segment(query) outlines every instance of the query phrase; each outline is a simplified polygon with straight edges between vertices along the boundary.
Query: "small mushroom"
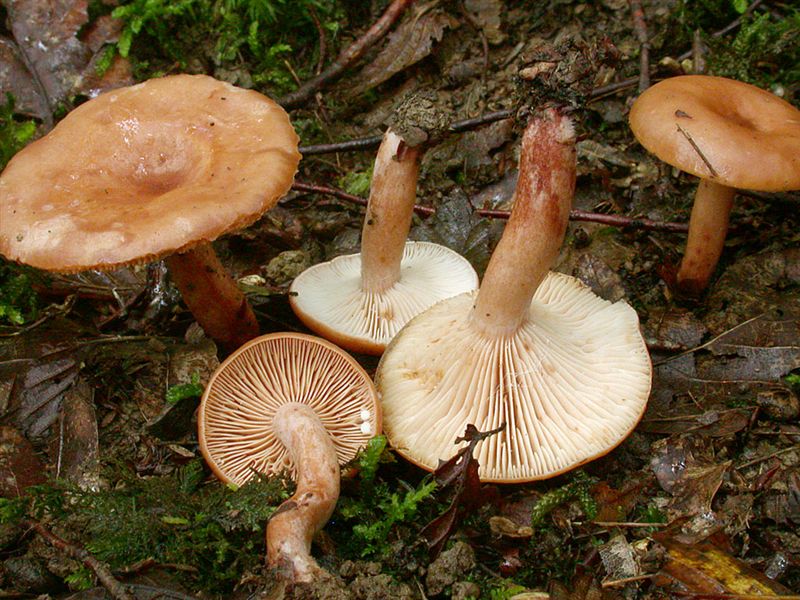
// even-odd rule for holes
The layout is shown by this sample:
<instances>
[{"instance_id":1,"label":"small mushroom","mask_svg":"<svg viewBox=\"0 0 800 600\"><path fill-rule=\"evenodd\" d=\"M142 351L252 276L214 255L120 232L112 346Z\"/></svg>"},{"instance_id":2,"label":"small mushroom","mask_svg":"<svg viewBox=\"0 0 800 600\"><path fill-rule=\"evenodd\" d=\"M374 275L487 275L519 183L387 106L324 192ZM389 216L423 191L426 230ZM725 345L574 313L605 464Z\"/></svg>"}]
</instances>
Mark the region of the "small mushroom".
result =
<instances>
[{"instance_id":1,"label":"small mushroom","mask_svg":"<svg viewBox=\"0 0 800 600\"><path fill-rule=\"evenodd\" d=\"M376 372L376 384L382 399L385 431L395 449L412 462L430 471L454 453L454 442L469 423L486 432L506 423L504 429L475 447L482 481L522 482L554 476L604 454L621 442L641 418L650 390L651 364L634 309L622 302L612 304L594 295L588 287L572 277L548 271L561 249L576 181L575 135L569 118L550 108L530 122L523 136L518 180L511 218L491 259L479 291L469 292L440 302L411 320L387 347Z\"/></svg>"},{"instance_id":2,"label":"small mushroom","mask_svg":"<svg viewBox=\"0 0 800 600\"><path fill-rule=\"evenodd\" d=\"M421 151L406 144L401 137L389 129L384 135L374 167L371 191L362 232L361 253L337 257L331 261L315 265L298 276L290 287L290 303L298 317L313 331L352 351L380 356L388 342L406 322L421 311L442 299L477 288L478 277L467 260L444 246L426 242L406 242L411 223Z\"/></svg>"},{"instance_id":3,"label":"small mushroom","mask_svg":"<svg viewBox=\"0 0 800 600\"><path fill-rule=\"evenodd\" d=\"M299 162L298 139L283 108L265 96L201 75L174 75L107 92L73 110L49 134L17 153L0 176L0 253L10 259L49 271L74 272L91 269L108 270L164 257L188 307L207 334L229 351L258 334L258 325L249 304L218 259L209 242L227 232L249 225L271 208L290 187Z\"/></svg>"},{"instance_id":4,"label":"small mushroom","mask_svg":"<svg viewBox=\"0 0 800 600\"><path fill-rule=\"evenodd\" d=\"M800 188L800 111L776 96L752 85L720 77L692 75L667 79L646 90L633 104L629 118L632 132L645 148L667 163L701 178L693 205L685 253L676 276L676 288L683 296L698 296L705 290L721 255L728 227L728 220L736 188L773 192Z\"/></svg>"},{"instance_id":5,"label":"small mushroom","mask_svg":"<svg viewBox=\"0 0 800 600\"><path fill-rule=\"evenodd\" d=\"M294 333L277 333L258 337L241 347L224 361L212 376L203 395L198 415L199 442L203 454L215 474L225 482L242 485L256 473L277 474L288 469L298 482L295 494L275 511L267 526L267 562L293 581L311 581L321 570L310 555L311 537L327 523L339 496L339 465L348 461L381 429L381 413L376 392L369 376L351 356L328 341L309 335Z\"/></svg>"}]
</instances>

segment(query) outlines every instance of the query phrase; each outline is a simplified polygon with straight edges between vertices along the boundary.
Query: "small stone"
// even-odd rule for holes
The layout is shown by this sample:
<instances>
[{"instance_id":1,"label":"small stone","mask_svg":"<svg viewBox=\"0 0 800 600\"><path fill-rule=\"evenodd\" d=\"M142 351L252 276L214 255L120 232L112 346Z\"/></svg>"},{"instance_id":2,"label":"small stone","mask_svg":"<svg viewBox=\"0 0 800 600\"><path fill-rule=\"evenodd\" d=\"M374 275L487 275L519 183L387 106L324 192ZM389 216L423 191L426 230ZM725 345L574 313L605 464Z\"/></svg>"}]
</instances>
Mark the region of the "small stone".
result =
<instances>
[{"instance_id":1,"label":"small stone","mask_svg":"<svg viewBox=\"0 0 800 600\"><path fill-rule=\"evenodd\" d=\"M302 272L311 266L311 259L308 253L303 250L289 250L280 253L269 262L265 270L265 274L267 278L277 285L283 285L289 283Z\"/></svg>"},{"instance_id":2,"label":"small stone","mask_svg":"<svg viewBox=\"0 0 800 600\"><path fill-rule=\"evenodd\" d=\"M439 594L447 587L462 577L475 566L475 557L473 549L466 542L458 541L450 549L442 553L429 565L426 580L426 585L429 595L435 596Z\"/></svg>"}]
</instances>

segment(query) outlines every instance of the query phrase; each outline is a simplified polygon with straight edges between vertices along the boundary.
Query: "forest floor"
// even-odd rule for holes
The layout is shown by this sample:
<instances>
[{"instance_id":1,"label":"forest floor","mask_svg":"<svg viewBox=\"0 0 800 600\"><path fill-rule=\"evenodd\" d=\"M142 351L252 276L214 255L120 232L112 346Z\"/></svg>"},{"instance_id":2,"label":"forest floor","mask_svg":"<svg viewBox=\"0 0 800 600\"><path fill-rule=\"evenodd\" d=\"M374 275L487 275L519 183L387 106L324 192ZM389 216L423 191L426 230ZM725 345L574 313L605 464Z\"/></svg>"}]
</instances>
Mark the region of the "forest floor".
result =
<instances>
[{"instance_id":1,"label":"forest floor","mask_svg":"<svg viewBox=\"0 0 800 600\"><path fill-rule=\"evenodd\" d=\"M481 275L506 223L486 211L510 211L523 118L541 91L526 73L549 60L561 67L545 93L571 108L578 132L578 180L573 207L589 215L571 222L555 269L578 278L604 299L634 306L652 358L654 378L647 410L636 430L615 451L568 474L531 484L482 486L461 472L456 486L431 486L432 476L405 462L379 439L360 459L361 475L343 482L342 497L331 521L315 539L314 554L331 576L315 585L283 588L264 567L264 523L292 486L282 478L257 480L236 490L217 482L200 456L194 415L203 386L223 357L182 306L162 265L52 276L0 262L0 598L117 598L113 582L126 585L136 598L304 597L369 599L396 598L550 598L767 598L800 592L800 203L798 193L741 192L735 200L724 254L706 295L692 302L677 298L667 285L683 250L696 180L650 155L631 134L626 116L641 87L672 75L701 72L747 80L800 105L800 12L787 1L636 2L627 0L522 2L491 0L410 2L389 29L339 75L299 100L289 96L298 79L310 80L382 16L389 3L298 2L292 9L275 2L277 16L304 26L286 25L287 48L246 41L242 23L259 22L257 16L241 17L234 50L221 53L219 40L233 32L230 13L213 12L218 28L204 34L198 25L204 3L131 2L111 20L110 3L5 1L0 80L17 102L2 114L4 160L33 135L43 134L72 107L98 91L172 72L206 73L284 100L305 150L294 190L252 227L217 240L215 247L252 302L263 331L307 331L289 308L287 286L304 267L357 250L376 142L399 103L415 92L452 123L465 122L424 153L420 180L411 238L441 243L466 256ZM422 530L449 510L458 517L452 527ZM378 359L359 355L359 361L371 375ZM216 2L233 11L258 3ZM354 150L336 143L369 138ZM124 42L137 15L141 31ZM643 38L650 56L641 60ZM467 121L486 114L486 124Z\"/></svg>"}]
</instances>

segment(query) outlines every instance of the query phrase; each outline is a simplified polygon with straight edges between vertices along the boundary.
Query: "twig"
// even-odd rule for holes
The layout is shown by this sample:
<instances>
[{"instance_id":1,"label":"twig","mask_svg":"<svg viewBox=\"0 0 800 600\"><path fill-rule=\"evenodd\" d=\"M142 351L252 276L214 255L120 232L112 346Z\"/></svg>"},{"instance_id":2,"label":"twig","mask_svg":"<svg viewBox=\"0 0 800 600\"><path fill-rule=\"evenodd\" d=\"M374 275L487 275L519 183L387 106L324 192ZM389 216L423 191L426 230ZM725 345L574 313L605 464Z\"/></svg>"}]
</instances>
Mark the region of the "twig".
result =
<instances>
[{"instance_id":1,"label":"twig","mask_svg":"<svg viewBox=\"0 0 800 600\"><path fill-rule=\"evenodd\" d=\"M379 145L383 137L381 134L342 142L323 144L300 146L299 150L304 156L329 153L370 149ZM482 115L477 117L454 122L449 125L450 132L461 132L470 130L486 124L509 118L513 115L512 110L501 110Z\"/></svg>"},{"instance_id":2,"label":"twig","mask_svg":"<svg viewBox=\"0 0 800 600\"><path fill-rule=\"evenodd\" d=\"M640 0L630 0L630 4L635 34L640 44L640 64L639 85L638 89L640 93L644 91L650 86L649 39L643 8Z\"/></svg>"},{"instance_id":3,"label":"twig","mask_svg":"<svg viewBox=\"0 0 800 600\"><path fill-rule=\"evenodd\" d=\"M367 49L384 36L408 6L412 4L414 0L393 0L381 17L365 33L340 53L336 60L318 75L302 84L298 89L278 99L278 103L288 110L297 107L313 96L316 91L329 82L337 78L349 67L362 56Z\"/></svg>"},{"instance_id":4,"label":"twig","mask_svg":"<svg viewBox=\"0 0 800 600\"><path fill-rule=\"evenodd\" d=\"M679 132L684 136L695 151L707 167L713 177L718 177L718 173L688 132L685 130L678 124L676 126Z\"/></svg>"},{"instance_id":5,"label":"twig","mask_svg":"<svg viewBox=\"0 0 800 600\"><path fill-rule=\"evenodd\" d=\"M627 583L649 579L657 575L655 572L650 574L646 574L613 580L605 581L601 583L601 587L605 588L610 587L627 584Z\"/></svg>"},{"instance_id":6,"label":"twig","mask_svg":"<svg viewBox=\"0 0 800 600\"><path fill-rule=\"evenodd\" d=\"M678 233L686 233L688 229L688 224L683 223L654 221L650 219L626 217L619 215L610 215L590 212L574 208L570 213L570 219L576 221L591 222L623 228L663 231ZM316 185L295 181L292 188L297 191L326 194L364 206L368 205L366 199L332 187ZM475 213L481 216L490 218L507 219L511 216L509 211L486 209L475 209ZM418 205L414 205L414 211L418 214L424 216L433 216L436 212L434 208Z\"/></svg>"},{"instance_id":7,"label":"twig","mask_svg":"<svg viewBox=\"0 0 800 600\"><path fill-rule=\"evenodd\" d=\"M593 521L590 523L603 527L624 527L628 528L647 527L665 527L669 525L669 523L661 523L655 522L651 523L635 522L615 522L597 521Z\"/></svg>"},{"instance_id":8,"label":"twig","mask_svg":"<svg viewBox=\"0 0 800 600\"><path fill-rule=\"evenodd\" d=\"M758 463L763 462L772 458L788 452L796 450L800 450L800 444L781 449L764 456L756 458L741 464L734 467L734 469L740 469L748 467Z\"/></svg>"},{"instance_id":9,"label":"twig","mask_svg":"<svg viewBox=\"0 0 800 600\"><path fill-rule=\"evenodd\" d=\"M25 520L24 525L31 528L55 548L64 552L72 558L79 561L93 572L103 586L115 600L135 600L134 596L114 577L109 569L83 548L70 544L44 527L40 522L32 520Z\"/></svg>"},{"instance_id":10,"label":"twig","mask_svg":"<svg viewBox=\"0 0 800 600\"><path fill-rule=\"evenodd\" d=\"M709 347L717 341L740 328L745 326L752 322L764 317L766 313L761 313L723 332L706 342L677 354L663 359L662 360L653 362L653 367L659 366L677 359L681 357Z\"/></svg>"}]
</instances>

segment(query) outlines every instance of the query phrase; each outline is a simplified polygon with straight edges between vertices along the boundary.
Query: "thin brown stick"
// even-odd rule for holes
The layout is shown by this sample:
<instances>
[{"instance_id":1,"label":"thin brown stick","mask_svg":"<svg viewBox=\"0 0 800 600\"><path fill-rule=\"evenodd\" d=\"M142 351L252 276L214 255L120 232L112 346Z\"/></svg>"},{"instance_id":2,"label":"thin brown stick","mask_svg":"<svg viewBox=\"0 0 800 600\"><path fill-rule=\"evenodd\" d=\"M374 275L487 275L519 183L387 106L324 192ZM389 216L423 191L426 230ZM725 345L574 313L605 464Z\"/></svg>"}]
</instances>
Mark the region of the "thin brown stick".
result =
<instances>
[{"instance_id":1,"label":"thin brown stick","mask_svg":"<svg viewBox=\"0 0 800 600\"><path fill-rule=\"evenodd\" d=\"M74 559L79 561L93 572L103 586L115 600L135 600L134 596L114 577L109 569L83 548L74 545L64 540L47 529L40 522L33 520L25 520L23 524L32 529L51 545Z\"/></svg>"},{"instance_id":2,"label":"thin brown stick","mask_svg":"<svg viewBox=\"0 0 800 600\"><path fill-rule=\"evenodd\" d=\"M744 463L735 466L734 469L740 469L744 468L763 462L780 455L788 452L796 450L800 450L800 445L794 445L773 452L767 455L753 459Z\"/></svg>"},{"instance_id":3,"label":"thin brown stick","mask_svg":"<svg viewBox=\"0 0 800 600\"><path fill-rule=\"evenodd\" d=\"M630 0L630 5L635 34L640 45L640 64L639 85L638 89L640 93L650 87L650 70L649 51L650 47L647 27L644 15L644 11L640 0Z\"/></svg>"},{"instance_id":4,"label":"thin brown stick","mask_svg":"<svg viewBox=\"0 0 800 600\"><path fill-rule=\"evenodd\" d=\"M317 91L329 82L339 77L342 73L362 56L366 50L384 36L404 11L412 4L414 0L393 0L381 17L360 37L340 53L336 60L318 75L302 84L298 89L278 99L278 103L288 110L296 107L307 101Z\"/></svg>"},{"instance_id":5,"label":"thin brown stick","mask_svg":"<svg viewBox=\"0 0 800 600\"><path fill-rule=\"evenodd\" d=\"M622 527L627 528L650 527L665 527L669 525L669 523L660 523L654 522L650 523L646 522L616 522L596 521L592 521L592 524L604 527Z\"/></svg>"},{"instance_id":6,"label":"thin brown stick","mask_svg":"<svg viewBox=\"0 0 800 600\"><path fill-rule=\"evenodd\" d=\"M368 149L379 146L383 135L376 135L357 139L334 143L300 146L298 151L305 156L320 154ZM449 125L450 132L461 132L470 130L486 124L509 118L513 115L512 110L501 110L488 113L477 117L454 122Z\"/></svg>"},{"instance_id":7,"label":"thin brown stick","mask_svg":"<svg viewBox=\"0 0 800 600\"><path fill-rule=\"evenodd\" d=\"M658 573L653 573L649 574L646 574L634 576L613 580L606 581L602 582L601 587L605 588L610 587L627 584L627 583L645 580L655 577Z\"/></svg>"},{"instance_id":8,"label":"thin brown stick","mask_svg":"<svg viewBox=\"0 0 800 600\"><path fill-rule=\"evenodd\" d=\"M570 220L603 224L615 227L681 233L687 233L689 224L672 222L663 222L642 218L635 218L618 215L610 215L590 212L573 208L570 212ZM292 188L297 191L324 194L329 195L364 206L367 204L367 199L348 193L340 189L295 181ZM484 217L502 219L509 219L510 211L484 209L476 209L475 213ZM414 212L422 216L433 216L436 212L434 208L418 205L414 205Z\"/></svg>"}]
</instances>

